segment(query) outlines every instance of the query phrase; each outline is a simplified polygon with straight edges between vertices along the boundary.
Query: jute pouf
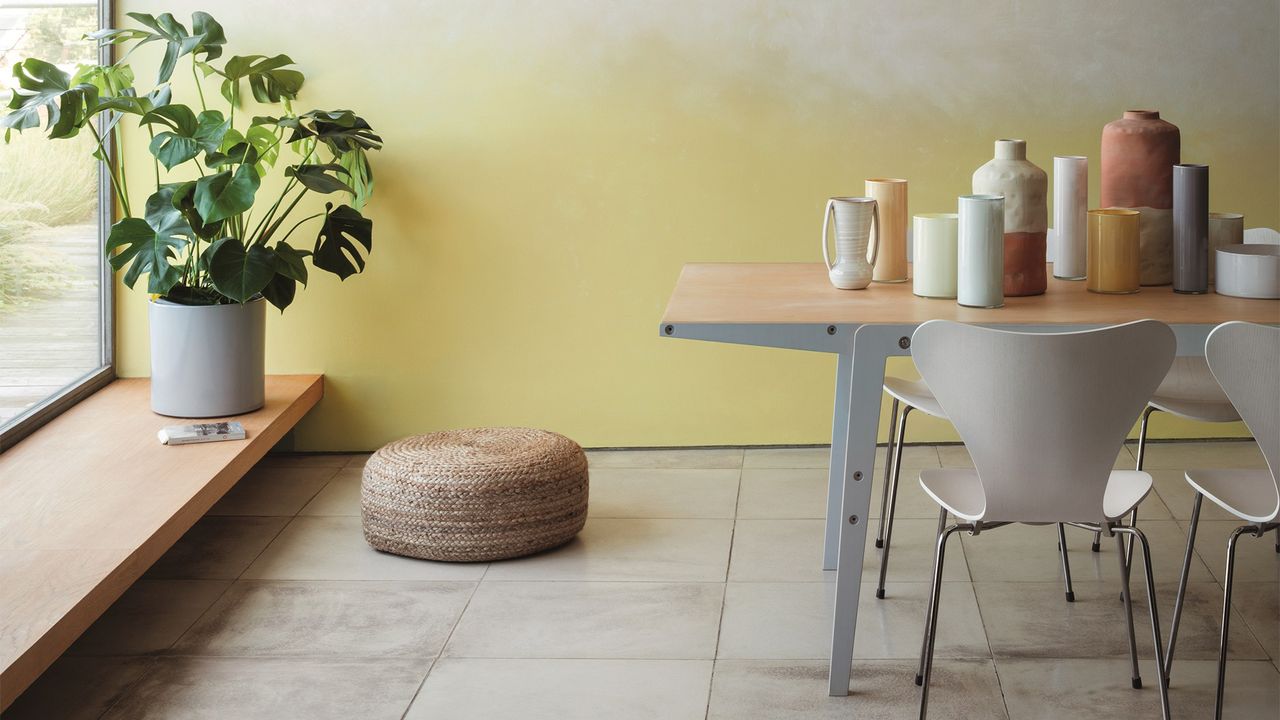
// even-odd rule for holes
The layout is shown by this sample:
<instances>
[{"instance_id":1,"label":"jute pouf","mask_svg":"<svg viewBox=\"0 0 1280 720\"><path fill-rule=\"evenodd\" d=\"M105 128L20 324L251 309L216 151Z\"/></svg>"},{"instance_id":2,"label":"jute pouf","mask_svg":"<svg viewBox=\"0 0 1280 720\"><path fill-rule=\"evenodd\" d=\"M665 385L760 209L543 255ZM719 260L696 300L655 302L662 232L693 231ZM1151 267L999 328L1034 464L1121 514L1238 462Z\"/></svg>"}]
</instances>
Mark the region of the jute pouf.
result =
<instances>
[{"instance_id":1,"label":"jute pouf","mask_svg":"<svg viewBox=\"0 0 1280 720\"><path fill-rule=\"evenodd\" d=\"M361 487L362 524L366 541L377 550L418 558L446 561L485 561L518 557L562 545L574 537L585 524L588 502L588 469L585 454L573 440L551 432L525 428L480 428L446 431L406 438L389 444L372 454L364 468Z\"/></svg>"}]
</instances>

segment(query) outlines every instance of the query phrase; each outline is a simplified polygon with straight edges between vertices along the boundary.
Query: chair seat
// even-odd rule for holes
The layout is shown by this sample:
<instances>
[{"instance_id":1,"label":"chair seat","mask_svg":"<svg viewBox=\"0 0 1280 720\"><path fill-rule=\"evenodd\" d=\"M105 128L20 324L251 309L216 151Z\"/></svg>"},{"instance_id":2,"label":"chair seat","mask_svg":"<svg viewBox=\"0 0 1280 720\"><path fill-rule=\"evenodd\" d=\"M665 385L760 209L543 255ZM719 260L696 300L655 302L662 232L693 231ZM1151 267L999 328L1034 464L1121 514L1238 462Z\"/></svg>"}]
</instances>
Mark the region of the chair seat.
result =
<instances>
[{"instance_id":1,"label":"chair seat","mask_svg":"<svg viewBox=\"0 0 1280 720\"><path fill-rule=\"evenodd\" d=\"M1186 481L1203 495L1227 511L1247 522L1261 523L1274 521L1277 517L1279 500L1275 483L1267 469L1199 469L1185 471Z\"/></svg>"},{"instance_id":2,"label":"chair seat","mask_svg":"<svg viewBox=\"0 0 1280 720\"><path fill-rule=\"evenodd\" d=\"M939 418L946 419L946 415L928 385L922 380L911 380L887 375L884 382L884 390L890 395L903 403L929 415Z\"/></svg>"},{"instance_id":3,"label":"chair seat","mask_svg":"<svg viewBox=\"0 0 1280 720\"><path fill-rule=\"evenodd\" d=\"M965 521L1008 522L1021 522L1020 518L1007 518L985 517L985 496L977 471L973 469L926 469L920 473L920 484L927 494L950 513ZM1108 520L1116 520L1128 514L1148 495L1152 487L1152 478L1147 472L1127 470L1112 470L1104 495L1104 512ZM1088 518L1062 518L1062 522L1073 521L1088 521Z\"/></svg>"},{"instance_id":4,"label":"chair seat","mask_svg":"<svg viewBox=\"0 0 1280 720\"><path fill-rule=\"evenodd\" d=\"M1212 374L1205 360L1199 357L1178 357L1174 362L1166 376L1150 400L1150 404L1160 410L1194 420L1206 422L1231 422L1240 420L1240 416Z\"/></svg>"}]
</instances>

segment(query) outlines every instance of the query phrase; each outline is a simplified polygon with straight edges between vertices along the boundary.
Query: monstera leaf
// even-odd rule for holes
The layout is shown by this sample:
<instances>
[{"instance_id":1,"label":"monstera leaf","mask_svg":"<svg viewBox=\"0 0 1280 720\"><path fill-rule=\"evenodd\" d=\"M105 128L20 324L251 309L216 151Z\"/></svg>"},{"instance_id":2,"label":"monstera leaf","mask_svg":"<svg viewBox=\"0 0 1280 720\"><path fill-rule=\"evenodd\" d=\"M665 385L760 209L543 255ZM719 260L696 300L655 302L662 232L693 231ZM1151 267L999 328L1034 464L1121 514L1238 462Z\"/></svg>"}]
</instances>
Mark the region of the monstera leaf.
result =
<instances>
[{"instance_id":1,"label":"monstera leaf","mask_svg":"<svg viewBox=\"0 0 1280 720\"><path fill-rule=\"evenodd\" d=\"M138 46L161 40L167 44L159 69L157 83L164 84L171 79L179 58L189 54L206 62L221 56L226 40L223 28L207 13L197 12L192 15L192 33L169 13L154 16L146 13L131 12L126 15L144 26L149 30L129 29L108 29L92 33L87 36L105 45L138 40Z\"/></svg>"},{"instance_id":2,"label":"monstera leaf","mask_svg":"<svg viewBox=\"0 0 1280 720\"><path fill-rule=\"evenodd\" d=\"M310 190L324 194L343 191L354 195L354 190L345 182L336 176L349 174L346 168L338 164L302 164L289 167L285 171L286 176L297 178L300 184Z\"/></svg>"},{"instance_id":3,"label":"monstera leaf","mask_svg":"<svg viewBox=\"0 0 1280 720\"><path fill-rule=\"evenodd\" d=\"M296 249L282 241L275 246L274 250L276 257L276 273L268 284L262 291L263 296L274 306L282 311L292 303L296 295L298 282L306 286L307 278L307 271L304 258L312 253L308 251Z\"/></svg>"},{"instance_id":4,"label":"monstera leaf","mask_svg":"<svg viewBox=\"0 0 1280 720\"><path fill-rule=\"evenodd\" d=\"M205 256L208 271L216 289L228 298L242 303L251 299L263 291L276 273L276 256L269 248L255 244L245 247L238 238L225 237L214 242Z\"/></svg>"},{"instance_id":5,"label":"monstera leaf","mask_svg":"<svg viewBox=\"0 0 1280 720\"><path fill-rule=\"evenodd\" d=\"M13 73L17 81L8 105L10 112L0 119L0 126L6 129L5 138L8 142L11 129L24 130L40 126L40 108L46 109L48 136L53 139L74 137L91 115L89 110L97 105L98 89L91 83L83 82L73 85L69 75L51 63L29 57L14 66Z\"/></svg>"},{"instance_id":6,"label":"monstera leaf","mask_svg":"<svg viewBox=\"0 0 1280 720\"><path fill-rule=\"evenodd\" d=\"M284 128L294 131L288 142L292 143L307 138L315 138L330 148L336 156L357 149L381 149L382 138L374 133L367 121L348 110L325 111L313 110L296 117L254 117L253 125L273 125Z\"/></svg>"},{"instance_id":7,"label":"monstera leaf","mask_svg":"<svg viewBox=\"0 0 1280 720\"><path fill-rule=\"evenodd\" d=\"M219 236L224 223L220 221L206 223L195 206L194 198L197 182L193 180L178 184L172 195L171 202L173 206L186 220L194 235L203 240L210 240Z\"/></svg>"},{"instance_id":8,"label":"monstera leaf","mask_svg":"<svg viewBox=\"0 0 1280 720\"><path fill-rule=\"evenodd\" d=\"M145 218L126 218L113 225L109 234L106 246L111 266L118 271L128 267L123 280L131 289L144 272L148 275L148 293L166 293L181 280L179 270L171 263L186 246L192 231L185 218L173 205L173 196L181 184L165 184L147 200Z\"/></svg>"},{"instance_id":9,"label":"monstera leaf","mask_svg":"<svg viewBox=\"0 0 1280 720\"><path fill-rule=\"evenodd\" d=\"M313 263L318 268L332 273L344 280L351 275L361 272L365 266L365 260L358 246L363 246L365 254L372 251L372 222L349 206L343 205L333 210L331 204L326 204L326 215L313 252Z\"/></svg>"},{"instance_id":10,"label":"monstera leaf","mask_svg":"<svg viewBox=\"0 0 1280 720\"><path fill-rule=\"evenodd\" d=\"M252 94L257 101L263 103L278 103L283 100L294 100L306 79L300 71L285 68L294 63L289 56L281 54L271 57L261 55L235 56L229 59L221 71L216 71L224 77L221 89L222 95L235 106L239 106L241 99L241 80L248 80Z\"/></svg>"},{"instance_id":11,"label":"monstera leaf","mask_svg":"<svg viewBox=\"0 0 1280 720\"><path fill-rule=\"evenodd\" d=\"M240 165L234 172L227 170L201 178L196 183L194 198L196 208L206 223L216 222L245 212L252 207L255 195L260 183L260 178L251 165Z\"/></svg>"},{"instance_id":12,"label":"monstera leaf","mask_svg":"<svg viewBox=\"0 0 1280 720\"><path fill-rule=\"evenodd\" d=\"M168 170L194 158L201 152L212 152L218 148L231 123L217 110L203 111L198 117L184 105L173 104L155 109L145 114L139 122L144 125L161 124L172 129L155 134L150 145L150 151Z\"/></svg>"}]
</instances>

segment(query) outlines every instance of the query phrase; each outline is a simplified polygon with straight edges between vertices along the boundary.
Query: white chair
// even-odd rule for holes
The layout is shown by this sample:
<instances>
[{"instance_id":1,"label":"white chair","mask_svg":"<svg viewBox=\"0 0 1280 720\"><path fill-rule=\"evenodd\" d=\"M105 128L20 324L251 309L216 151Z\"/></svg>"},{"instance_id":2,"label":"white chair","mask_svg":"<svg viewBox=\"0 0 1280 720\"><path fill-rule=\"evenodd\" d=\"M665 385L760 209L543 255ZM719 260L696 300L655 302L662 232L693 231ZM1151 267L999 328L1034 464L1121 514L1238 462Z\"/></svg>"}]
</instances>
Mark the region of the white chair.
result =
<instances>
[{"instance_id":1,"label":"white chair","mask_svg":"<svg viewBox=\"0 0 1280 720\"><path fill-rule=\"evenodd\" d=\"M925 719L947 539L958 530L975 535L1012 523L1044 524L1064 523L1113 537L1123 551L1122 535L1132 535L1142 547L1162 715L1168 720L1169 711L1160 626L1148 542L1140 530L1122 521L1150 492L1153 482L1146 472L1111 470L1129 429L1171 365L1175 347L1174 333L1163 323L1142 321L1092 331L1044 334L1010 332L935 320L921 324L912 338L912 351L918 368L969 449L975 468L922 470L919 484L940 506L936 551L918 682L922 687L920 717ZM1129 569L1121 552L1119 560L1132 667L1133 687L1141 687L1129 585ZM966 551L981 552L977 542ZM948 514L958 520L947 527Z\"/></svg>"},{"instance_id":2,"label":"white chair","mask_svg":"<svg viewBox=\"0 0 1280 720\"><path fill-rule=\"evenodd\" d=\"M1137 449L1136 470L1143 470L1147 444L1149 421L1154 412L1163 412L1195 421L1213 423L1235 422L1240 420L1240 416L1214 377L1204 359L1200 357L1180 357L1175 359L1171 369L1153 395L1141 417ZM1095 535L1092 546L1094 553L1100 550L1100 537ZM1132 542L1130 538L1126 553L1126 561L1131 561ZM1136 513L1130 520L1130 524L1137 524Z\"/></svg>"},{"instance_id":3,"label":"white chair","mask_svg":"<svg viewBox=\"0 0 1280 720\"><path fill-rule=\"evenodd\" d=\"M1277 472L1280 468L1280 346L1280 328L1230 321L1219 326L1210 333L1206 343L1206 356L1209 367L1255 437L1269 469L1187 470L1184 477L1195 491L1187 543L1169 639L1166 674L1171 667L1202 502L1205 497L1246 523L1233 531L1228 539L1217 681L1216 718L1222 718L1228 634L1236 543L1241 534L1250 533L1258 537L1273 529L1280 529L1280 486L1277 482Z\"/></svg>"},{"instance_id":4,"label":"white chair","mask_svg":"<svg viewBox=\"0 0 1280 720\"><path fill-rule=\"evenodd\" d=\"M881 550L881 562L876 593L878 599L884 599L894 517L896 513L896 501L901 471L901 460L908 416L914 409L942 420L948 419L927 384L922 380L911 380L888 375L883 383L884 390L892 399L887 449L886 453L884 490L881 498L880 519L874 545ZM1065 597L1068 602L1075 602L1064 527L1058 523L1058 538L1065 584Z\"/></svg>"}]
</instances>

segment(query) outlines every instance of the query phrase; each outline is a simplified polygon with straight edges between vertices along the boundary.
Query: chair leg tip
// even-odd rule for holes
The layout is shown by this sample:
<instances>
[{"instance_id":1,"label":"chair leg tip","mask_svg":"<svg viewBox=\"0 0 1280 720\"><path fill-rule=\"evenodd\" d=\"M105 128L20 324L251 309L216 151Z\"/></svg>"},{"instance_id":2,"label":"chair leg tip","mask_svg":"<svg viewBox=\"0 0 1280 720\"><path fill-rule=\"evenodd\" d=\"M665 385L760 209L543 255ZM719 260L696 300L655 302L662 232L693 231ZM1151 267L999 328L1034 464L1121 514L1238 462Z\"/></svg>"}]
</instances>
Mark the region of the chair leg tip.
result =
<instances>
[{"instance_id":1,"label":"chair leg tip","mask_svg":"<svg viewBox=\"0 0 1280 720\"><path fill-rule=\"evenodd\" d=\"M923 679L922 675L918 674L915 677L914 681L917 686L923 686Z\"/></svg>"},{"instance_id":2,"label":"chair leg tip","mask_svg":"<svg viewBox=\"0 0 1280 720\"><path fill-rule=\"evenodd\" d=\"M1074 592L1070 591L1065 593L1066 601L1072 604L1075 600Z\"/></svg>"},{"instance_id":3,"label":"chair leg tip","mask_svg":"<svg viewBox=\"0 0 1280 720\"><path fill-rule=\"evenodd\" d=\"M1140 677L1132 678L1132 685L1133 689L1142 689L1142 681Z\"/></svg>"},{"instance_id":4,"label":"chair leg tip","mask_svg":"<svg viewBox=\"0 0 1280 720\"><path fill-rule=\"evenodd\" d=\"M874 543L875 547L879 549L883 549L883 540L878 538L874 541Z\"/></svg>"},{"instance_id":5,"label":"chair leg tip","mask_svg":"<svg viewBox=\"0 0 1280 720\"><path fill-rule=\"evenodd\" d=\"M1094 542L1091 546L1091 551L1095 553L1100 552L1100 542Z\"/></svg>"},{"instance_id":6,"label":"chair leg tip","mask_svg":"<svg viewBox=\"0 0 1280 720\"><path fill-rule=\"evenodd\" d=\"M878 588L876 591L876 599L884 599L885 595L885 590L882 588Z\"/></svg>"}]
</instances>

